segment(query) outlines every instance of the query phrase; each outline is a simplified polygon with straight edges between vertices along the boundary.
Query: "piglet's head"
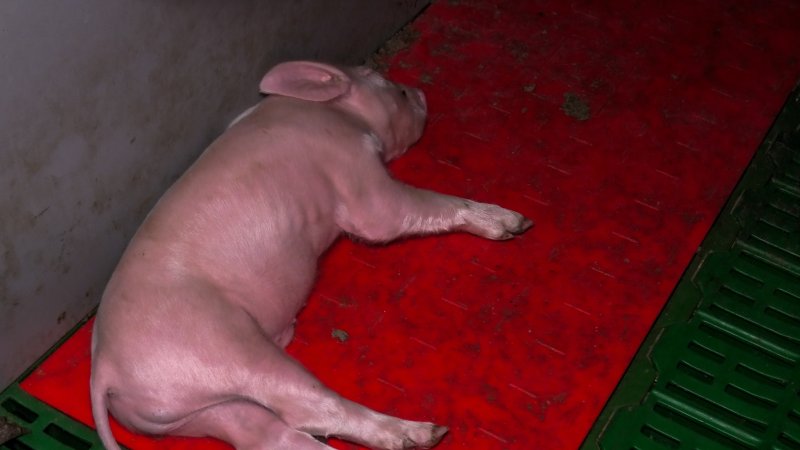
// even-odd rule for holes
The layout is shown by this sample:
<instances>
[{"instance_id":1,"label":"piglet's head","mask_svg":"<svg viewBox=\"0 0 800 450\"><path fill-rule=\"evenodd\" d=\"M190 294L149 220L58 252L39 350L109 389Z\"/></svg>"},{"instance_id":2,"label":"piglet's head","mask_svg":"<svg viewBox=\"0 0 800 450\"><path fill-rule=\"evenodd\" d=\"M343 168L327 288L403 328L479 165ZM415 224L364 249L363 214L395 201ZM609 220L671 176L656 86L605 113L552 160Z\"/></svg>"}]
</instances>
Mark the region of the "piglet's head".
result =
<instances>
[{"instance_id":1,"label":"piglet's head","mask_svg":"<svg viewBox=\"0 0 800 450\"><path fill-rule=\"evenodd\" d=\"M423 132L426 115L426 103L424 95L420 90L391 82L367 67L341 68L326 64L307 61L295 61L278 64L265 75L260 84L261 93L282 95L309 101L327 103L354 117L365 124L367 128L379 138L383 146L381 150L384 160L388 161L404 153L408 147L417 141Z\"/></svg>"}]
</instances>

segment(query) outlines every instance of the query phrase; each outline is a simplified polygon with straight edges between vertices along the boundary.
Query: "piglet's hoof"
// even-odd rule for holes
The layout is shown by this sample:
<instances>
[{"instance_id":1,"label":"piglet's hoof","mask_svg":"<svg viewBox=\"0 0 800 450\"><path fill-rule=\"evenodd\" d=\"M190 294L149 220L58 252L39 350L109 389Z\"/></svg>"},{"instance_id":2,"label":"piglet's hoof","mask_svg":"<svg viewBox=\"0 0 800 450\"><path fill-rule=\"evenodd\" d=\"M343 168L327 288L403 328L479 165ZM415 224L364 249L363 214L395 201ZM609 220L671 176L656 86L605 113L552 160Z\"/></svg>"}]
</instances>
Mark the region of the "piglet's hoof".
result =
<instances>
[{"instance_id":1,"label":"piglet's hoof","mask_svg":"<svg viewBox=\"0 0 800 450\"><path fill-rule=\"evenodd\" d=\"M419 448L426 449L431 448L437 445L445 434L449 431L449 427L428 423L426 423L424 428L417 429L417 433L409 433L409 436L403 439L402 450Z\"/></svg>"},{"instance_id":2,"label":"piglet's hoof","mask_svg":"<svg viewBox=\"0 0 800 450\"><path fill-rule=\"evenodd\" d=\"M443 437L449 430L449 427L433 424L431 432L431 438L427 442L419 443L415 443L415 445L421 448L431 448L437 445ZM414 446L410 447L405 448L414 448Z\"/></svg>"},{"instance_id":3,"label":"piglet's hoof","mask_svg":"<svg viewBox=\"0 0 800 450\"><path fill-rule=\"evenodd\" d=\"M514 211L506 209L494 204L480 203L468 200L465 203L466 208L463 215L465 223L464 227L465 231L493 240L506 240L523 233L533 226L533 221Z\"/></svg>"}]
</instances>

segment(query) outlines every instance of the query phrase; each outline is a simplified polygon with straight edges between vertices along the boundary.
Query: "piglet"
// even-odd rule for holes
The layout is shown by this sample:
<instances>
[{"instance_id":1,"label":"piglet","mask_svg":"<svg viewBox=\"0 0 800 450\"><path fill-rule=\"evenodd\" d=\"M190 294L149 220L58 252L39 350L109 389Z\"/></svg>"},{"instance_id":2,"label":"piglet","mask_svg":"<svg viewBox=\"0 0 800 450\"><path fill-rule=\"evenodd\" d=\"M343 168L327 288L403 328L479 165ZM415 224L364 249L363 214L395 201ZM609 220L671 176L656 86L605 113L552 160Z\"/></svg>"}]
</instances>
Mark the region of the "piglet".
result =
<instances>
[{"instance_id":1,"label":"piglet","mask_svg":"<svg viewBox=\"0 0 800 450\"><path fill-rule=\"evenodd\" d=\"M437 444L448 429L432 423L409 421L382 414L341 397L325 386L282 350L292 339L296 315L305 302L314 281L318 257L343 233L374 243L384 243L403 236L462 231L497 240L510 238L530 228L531 222L518 213L497 206L417 189L392 179L383 164L405 152L422 135L427 104L421 91L391 82L366 67L344 68L315 62L300 61L278 64L264 76L259 89L269 96L239 117L162 197L131 240L105 290L95 321L92 345L91 401L99 435L107 449L119 450L109 428L108 412L130 430L151 435L211 436L227 442L239 450L295 449L306 450L332 449L312 436L334 436L375 449L429 448Z\"/></svg>"}]
</instances>

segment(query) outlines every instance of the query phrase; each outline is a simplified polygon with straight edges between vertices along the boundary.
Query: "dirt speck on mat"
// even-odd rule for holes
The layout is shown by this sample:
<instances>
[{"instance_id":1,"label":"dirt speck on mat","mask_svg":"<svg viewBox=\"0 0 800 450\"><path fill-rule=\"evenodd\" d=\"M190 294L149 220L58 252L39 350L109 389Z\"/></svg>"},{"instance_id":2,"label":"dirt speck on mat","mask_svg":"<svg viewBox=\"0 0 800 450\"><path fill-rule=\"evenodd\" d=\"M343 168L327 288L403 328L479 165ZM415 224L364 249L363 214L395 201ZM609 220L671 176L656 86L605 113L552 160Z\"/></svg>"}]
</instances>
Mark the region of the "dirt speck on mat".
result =
<instances>
[{"instance_id":1,"label":"dirt speck on mat","mask_svg":"<svg viewBox=\"0 0 800 450\"><path fill-rule=\"evenodd\" d=\"M585 121L591 118L591 112L587 100L581 96L572 92L568 92L564 94L564 101L561 107L561 109L567 116L572 117L580 121Z\"/></svg>"},{"instance_id":2,"label":"dirt speck on mat","mask_svg":"<svg viewBox=\"0 0 800 450\"><path fill-rule=\"evenodd\" d=\"M364 64L372 69L382 73L388 69L388 62L390 58L399 52L407 48L419 38L420 33L408 24L402 28L390 38L375 52L366 59Z\"/></svg>"},{"instance_id":3,"label":"dirt speck on mat","mask_svg":"<svg viewBox=\"0 0 800 450\"><path fill-rule=\"evenodd\" d=\"M426 84L428 85L433 84L433 77L431 74L427 73L423 73L420 77L419 79L421 83Z\"/></svg>"},{"instance_id":4,"label":"dirt speck on mat","mask_svg":"<svg viewBox=\"0 0 800 450\"><path fill-rule=\"evenodd\" d=\"M0 445L28 432L27 430L12 422L3 417L0 417Z\"/></svg>"},{"instance_id":5,"label":"dirt speck on mat","mask_svg":"<svg viewBox=\"0 0 800 450\"><path fill-rule=\"evenodd\" d=\"M345 331L340 329L333 329L331 333L331 336L338 341L342 343L346 342L349 338L349 334Z\"/></svg>"}]
</instances>

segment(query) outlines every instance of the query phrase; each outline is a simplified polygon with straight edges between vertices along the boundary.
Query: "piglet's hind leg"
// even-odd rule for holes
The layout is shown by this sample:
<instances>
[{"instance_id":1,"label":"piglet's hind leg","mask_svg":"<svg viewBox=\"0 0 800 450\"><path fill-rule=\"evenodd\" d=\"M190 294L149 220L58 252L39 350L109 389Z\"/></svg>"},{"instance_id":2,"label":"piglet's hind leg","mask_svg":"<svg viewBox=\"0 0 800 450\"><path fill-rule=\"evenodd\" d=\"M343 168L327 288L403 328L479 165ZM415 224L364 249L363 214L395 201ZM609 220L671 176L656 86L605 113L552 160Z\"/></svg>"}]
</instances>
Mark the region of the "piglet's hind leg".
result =
<instances>
[{"instance_id":1,"label":"piglet's hind leg","mask_svg":"<svg viewBox=\"0 0 800 450\"><path fill-rule=\"evenodd\" d=\"M196 437L209 436L224 440L232 445L238 450L332 450L332 448L318 441L310 435L291 428L278 418L275 414L261 406L254 403L242 400L234 400L209 407L197 413L186 423L170 434Z\"/></svg>"},{"instance_id":2,"label":"piglet's hind leg","mask_svg":"<svg viewBox=\"0 0 800 450\"><path fill-rule=\"evenodd\" d=\"M336 436L374 449L391 450L400 450L416 448L430 448L437 444L448 428L425 422L408 421L379 413L342 397L326 387L298 363L274 345L262 345L258 347L259 355L250 355L248 361L261 361L252 365L237 365L236 372L247 383L241 395L268 408L290 427L311 435L324 436Z\"/></svg>"}]
</instances>

